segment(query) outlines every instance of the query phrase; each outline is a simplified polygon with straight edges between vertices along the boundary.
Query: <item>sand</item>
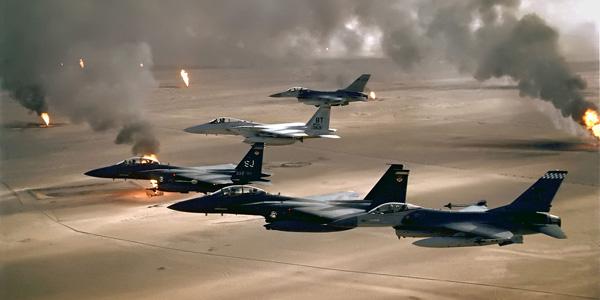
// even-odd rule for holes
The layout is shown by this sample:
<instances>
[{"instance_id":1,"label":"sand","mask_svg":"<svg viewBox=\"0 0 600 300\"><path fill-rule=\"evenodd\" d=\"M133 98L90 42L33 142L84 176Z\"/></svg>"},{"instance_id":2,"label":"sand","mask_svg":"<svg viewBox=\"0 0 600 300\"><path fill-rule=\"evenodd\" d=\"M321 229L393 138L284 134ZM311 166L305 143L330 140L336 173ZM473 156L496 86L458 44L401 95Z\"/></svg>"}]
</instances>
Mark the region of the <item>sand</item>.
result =
<instances>
[{"instance_id":1,"label":"sand","mask_svg":"<svg viewBox=\"0 0 600 300\"><path fill-rule=\"evenodd\" d=\"M514 84L503 80L481 84L465 76L442 72L434 77L386 76L386 72L374 72L370 88L377 92L379 100L333 108L331 125L342 138L311 140L289 146L266 147L264 168L273 174L271 185L258 186L272 192L300 196L346 191L366 194L392 161L404 163L410 171L408 202L437 209L449 202L462 203L485 199L492 208L511 201L548 169L565 169L570 172L555 200L551 213L561 216L568 239L558 240L542 235L525 236L525 244L447 249L428 249L412 245L413 239L397 239L392 228L361 228L344 232L315 234L266 231L262 217L190 214L168 210L167 205L195 194L171 194L150 198L144 193L145 182L100 180L81 175L88 170L130 157L128 146L113 144L115 132L94 133L85 124L72 124L61 115L53 116L59 125L45 129L30 125L38 118L13 103L2 104L0 212L1 246L0 299L7 299L340 299L513 299L517 298L562 299L600 297L599 148L588 136L574 134L567 127L570 122L557 122L543 101L520 98ZM154 73L163 88L154 89L142 112L154 124L161 143L160 161L189 166L238 162L248 149L240 137L192 135L181 130L223 115L263 122L306 122L315 109L291 99L275 99L266 96L300 84L316 88L338 88L335 80L322 80L309 72L238 69L190 69L191 87L179 89L178 70L165 68ZM598 99L598 68L578 72L588 79L587 97Z\"/></svg>"}]
</instances>

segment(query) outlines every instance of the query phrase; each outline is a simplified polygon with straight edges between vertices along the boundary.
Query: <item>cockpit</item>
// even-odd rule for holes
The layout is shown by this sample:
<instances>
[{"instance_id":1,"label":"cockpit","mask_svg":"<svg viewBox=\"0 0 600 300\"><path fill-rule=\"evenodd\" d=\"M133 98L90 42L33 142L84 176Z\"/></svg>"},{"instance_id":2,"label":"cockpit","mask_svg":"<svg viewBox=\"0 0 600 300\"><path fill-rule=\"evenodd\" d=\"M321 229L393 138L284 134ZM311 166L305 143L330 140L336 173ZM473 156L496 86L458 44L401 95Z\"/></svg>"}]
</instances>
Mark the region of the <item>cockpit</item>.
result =
<instances>
[{"instance_id":1,"label":"cockpit","mask_svg":"<svg viewBox=\"0 0 600 300\"><path fill-rule=\"evenodd\" d=\"M211 124L219 124L223 123L238 122L243 122L242 120L233 118L225 117L219 117L221 118L214 119L208 123Z\"/></svg>"},{"instance_id":2,"label":"cockpit","mask_svg":"<svg viewBox=\"0 0 600 300\"><path fill-rule=\"evenodd\" d=\"M306 90L308 89L301 87L293 87L291 88L290 88L286 91L289 92L294 92Z\"/></svg>"},{"instance_id":3,"label":"cockpit","mask_svg":"<svg viewBox=\"0 0 600 300\"><path fill-rule=\"evenodd\" d=\"M235 196L239 195L258 194L263 194L267 193L263 190L252 186L240 185L233 185L235 186L230 186L223 188L216 192L217 193L221 193L225 196Z\"/></svg>"},{"instance_id":4,"label":"cockpit","mask_svg":"<svg viewBox=\"0 0 600 300\"><path fill-rule=\"evenodd\" d=\"M403 203L395 202L391 202L389 203L385 203L378 206L369 211L370 214L386 214L402 212L407 210L416 209L420 207L414 205Z\"/></svg>"},{"instance_id":5,"label":"cockpit","mask_svg":"<svg viewBox=\"0 0 600 300\"><path fill-rule=\"evenodd\" d=\"M116 164L119 165L156 165L161 163L157 160L153 158L149 157L134 157L127 159Z\"/></svg>"}]
</instances>

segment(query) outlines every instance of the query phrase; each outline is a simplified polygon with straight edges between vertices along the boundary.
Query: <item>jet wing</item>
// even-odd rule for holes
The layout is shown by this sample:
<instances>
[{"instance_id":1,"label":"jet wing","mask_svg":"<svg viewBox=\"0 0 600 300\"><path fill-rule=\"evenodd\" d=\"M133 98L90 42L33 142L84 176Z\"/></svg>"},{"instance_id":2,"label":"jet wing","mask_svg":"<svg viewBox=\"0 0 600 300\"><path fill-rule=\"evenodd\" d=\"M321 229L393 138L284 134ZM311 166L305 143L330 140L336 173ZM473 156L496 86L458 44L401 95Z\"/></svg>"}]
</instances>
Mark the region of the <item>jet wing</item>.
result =
<instances>
[{"instance_id":1,"label":"jet wing","mask_svg":"<svg viewBox=\"0 0 600 300\"><path fill-rule=\"evenodd\" d=\"M260 130L261 131L257 134L260 136L265 136L263 135L270 136L293 137L304 137L309 136L303 130L291 128L267 128Z\"/></svg>"},{"instance_id":2,"label":"jet wing","mask_svg":"<svg viewBox=\"0 0 600 300\"><path fill-rule=\"evenodd\" d=\"M194 180L205 182L213 184L230 184L232 183L231 179L231 175L220 174L202 173L204 174L192 172L187 172L181 172L177 174L179 176L185 179Z\"/></svg>"},{"instance_id":3,"label":"jet wing","mask_svg":"<svg viewBox=\"0 0 600 300\"><path fill-rule=\"evenodd\" d=\"M495 227L485 224L469 222L457 222L453 223L448 223L442 226L445 228L469 235L473 235L491 239L511 239L514 235L511 231L504 229Z\"/></svg>"},{"instance_id":4,"label":"jet wing","mask_svg":"<svg viewBox=\"0 0 600 300\"><path fill-rule=\"evenodd\" d=\"M151 171L152 175L158 179L159 176L178 176L177 180L188 180L190 181L195 180L212 184L232 184L231 175L213 172L214 169L212 170L208 168L188 168L186 169L177 169L155 170Z\"/></svg>"},{"instance_id":5,"label":"jet wing","mask_svg":"<svg viewBox=\"0 0 600 300\"><path fill-rule=\"evenodd\" d=\"M304 198L306 199L322 201L331 200L360 200L360 197L358 193L354 192L348 192L339 192L327 194L316 195L305 197Z\"/></svg>"},{"instance_id":6,"label":"jet wing","mask_svg":"<svg viewBox=\"0 0 600 300\"><path fill-rule=\"evenodd\" d=\"M330 95L319 95L317 98L317 99L322 100L329 102L342 102L346 100L342 97Z\"/></svg>"},{"instance_id":7,"label":"jet wing","mask_svg":"<svg viewBox=\"0 0 600 300\"><path fill-rule=\"evenodd\" d=\"M305 125L301 123L287 123L285 124L278 124L255 126L240 126L233 128L238 132L246 137L260 136L265 137L286 137L284 138L302 137L309 136L302 129L297 128Z\"/></svg>"},{"instance_id":8,"label":"jet wing","mask_svg":"<svg viewBox=\"0 0 600 300\"><path fill-rule=\"evenodd\" d=\"M470 205L459 210L457 211L466 212L484 212L488 210L489 210L487 206L483 205Z\"/></svg>"},{"instance_id":9,"label":"jet wing","mask_svg":"<svg viewBox=\"0 0 600 300\"><path fill-rule=\"evenodd\" d=\"M318 204L315 203L314 205L299 207L292 209L296 212L303 213L308 215L315 216L326 219L332 221L354 214L359 213L364 213L364 210L354 208L334 206L326 203Z\"/></svg>"}]
</instances>

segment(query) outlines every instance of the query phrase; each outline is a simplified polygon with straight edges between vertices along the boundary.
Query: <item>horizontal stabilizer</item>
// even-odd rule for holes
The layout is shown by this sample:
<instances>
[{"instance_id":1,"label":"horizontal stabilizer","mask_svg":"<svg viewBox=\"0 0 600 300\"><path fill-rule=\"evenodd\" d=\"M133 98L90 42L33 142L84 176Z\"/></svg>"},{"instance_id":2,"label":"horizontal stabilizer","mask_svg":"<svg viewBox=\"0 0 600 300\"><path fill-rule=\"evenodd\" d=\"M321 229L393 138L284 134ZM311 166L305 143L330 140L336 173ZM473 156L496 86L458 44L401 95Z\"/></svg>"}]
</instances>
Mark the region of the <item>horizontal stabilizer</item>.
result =
<instances>
[{"instance_id":1,"label":"horizontal stabilizer","mask_svg":"<svg viewBox=\"0 0 600 300\"><path fill-rule=\"evenodd\" d=\"M567 237L566 235L559 226L554 224L549 224L551 225L547 225L541 226L537 228L539 232L558 239L566 239Z\"/></svg>"},{"instance_id":2,"label":"horizontal stabilizer","mask_svg":"<svg viewBox=\"0 0 600 300\"><path fill-rule=\"evenodd\" d=\"M337 139L341 137L337 135L319 135L319 137L324 138L330 138Z\"/></svg>"}]
</instances>

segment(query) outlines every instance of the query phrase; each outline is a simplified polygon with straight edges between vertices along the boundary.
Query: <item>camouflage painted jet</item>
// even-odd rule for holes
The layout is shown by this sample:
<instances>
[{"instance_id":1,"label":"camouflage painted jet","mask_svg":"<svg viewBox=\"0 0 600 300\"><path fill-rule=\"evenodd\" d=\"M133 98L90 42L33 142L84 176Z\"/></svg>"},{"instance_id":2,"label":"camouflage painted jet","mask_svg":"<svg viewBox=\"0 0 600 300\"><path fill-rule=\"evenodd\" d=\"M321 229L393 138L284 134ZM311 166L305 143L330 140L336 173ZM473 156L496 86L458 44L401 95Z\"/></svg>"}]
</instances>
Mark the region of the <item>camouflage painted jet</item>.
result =
<instances>
[{"instance_id":1,"label":"camouflage painted jet","mask_svg":"<svg viewBox=\"0 0 600 300\"><path fill-rule=\"evenodd\" d=\"M270 97L294 97L298 99L298 101L305 104L318 106L325 105L334 106L347 105L351 102L360 101L368 101L369 97L367 94L363 93L365 86L370 78L370 74L363 74L346 88L333 91L321 91L313 90L301 87L293 87L283 92L270 95Z\"/></svg>"},{"instance_id":2,"label":"camouflage painted jet","mask_svg":"<svg viewBox=\"0 0 600 300\"><path fill-rule=\"evenodd\" d=\"M306 124L302 123L289 123L269 124L257 123L249 121L225 117L221 117L204 124L194 126L184 129L185 132L198 134L231 135L241 135L245 137L244 142L252 144L255 143L263 143L269 145L288 145L309 138L339 138L339 136L333 134L337 129L329 129L330 112L331 106L320 106L316 112Z\"/></svg>"},{"instance_id":3,"label":"camouflage painted jet","mask_svg":"<svg viewBox=\"0 0 600 300\"><path fill-rule=\"evenodd\" d=\"M269 182L263 178L271 175L262 173L262 167L264 144L258 143L253 145L238 165L229 164L213 165L197 167L181 167L163 164L154 158L146 157L134 157L120 162L111 166L96 169L86 172L85 175L94 177L118 179L132 179L151 180L153 186L149 191L181 192L179 193L198 192L208 193L216 191L226 186L237 184L244 184L252 182Z\"/></svg>"},{"instance_id":4,"label":"camouflage painted jet","mask_svg":"<svg viewBox=\"0 0 600 300\"><path fill-rule=\"evenodd\" d=\"M566 175L567 171L549 171L526 191L510 204L493 209L488 209L481 203L456 211L430 209L406 203L406 190L409 171L403 169L402 165L392 165L375 186L363 200L354 201L346 200L316 200L297 198L270 194L254 187L244 186L231 186L200 199L193 199L173 204L169 208L186 212L247 214L264 216L267 223L265 228L275 230L305 232L326 232L347 230L359 227L393 227L398 237L414 237L425 238L412 243L418 246L429 247L455 247L497 244L501 246L523 242L523 235L541 233L560 239L567 238L560 228L562 219L549 213L552 200Z\"/></svg>"}]
</instances>

